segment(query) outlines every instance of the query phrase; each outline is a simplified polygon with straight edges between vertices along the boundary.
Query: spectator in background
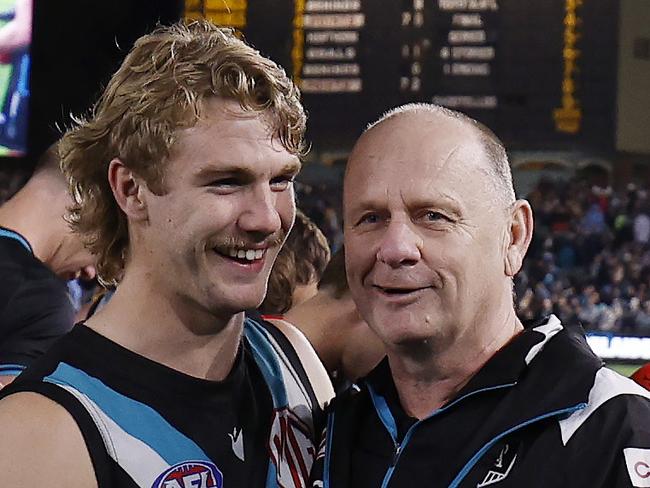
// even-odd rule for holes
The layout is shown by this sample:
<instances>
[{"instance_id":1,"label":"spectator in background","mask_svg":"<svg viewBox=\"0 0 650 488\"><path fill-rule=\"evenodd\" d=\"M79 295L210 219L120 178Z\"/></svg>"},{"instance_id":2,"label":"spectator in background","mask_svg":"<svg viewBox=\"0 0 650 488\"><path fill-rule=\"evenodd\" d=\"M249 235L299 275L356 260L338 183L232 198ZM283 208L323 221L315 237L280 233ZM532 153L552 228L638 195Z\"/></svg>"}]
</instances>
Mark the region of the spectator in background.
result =
<instances>
[{"instance_id":1,"label":"spectator in background","mask_svg":"<svg viewBox=\"0 0 650 488\"><path fill-rule=\"evenodd\" d=\"M296 182L297 201L299 206L304 212L317 226L323 233L327 239L330 245L330 249L334 252L341 248L343 238L340 220L340 213L341 191L340 185L324 184L313 186L300 182Z\"/></svg>"},{"instance_id":2,"label":"spectator in background","mask_svg":"<svg viewBox=\"0 0 650 488\"><path fill-rule=\"evenodd\" d=\"M580 222L582 232L587 235L592 234L601 234L605 229L605 221L602 209L598 203L595 202L590 205L588 210Z\"/></svg>"},{"instance_id":3,"label":"spectator in background","mask_svg":"<svg viewBox=\"0 0 650 488\"><path fill-rule=\"evenodd\" d=\"M650 237L650 218L647 213L647 208L644 204L643 206L640 205L641 208L637 211L633 224L634 239L639 245L644 246L648 244Z\"/></svg>"},{"instance_id":4,"label":"spectator in background","mask_svg":"<svg viewBox=\"0 0 650 488\"><path fill-rule=\"evenodd\" d=\"M11 65L11 73L7 84L4 88L4 93L0 94L0 144L12 150L24 153L27 134L27 107L29 96L29 76L30 66L29 45L31 40L32 20L32 0L16 0L12 19L0 28L0 63Z\"/></svg>"},{"instance_id":5,"label":"spectator in background","mask_svg":"<svg viewBox=\"0 0 650 488\"><path fill-rule=\"evenodd\" d=\"M349 381L354 381L368 373L380 360L385 354L383 344L361 317L353 300L348 285L345 270L345 253L342 247L332 258L326 268L318 285L318 292L307 301L293 306L284 316L284 320L294 325L304 333L335 380L338 389ZM271 323L277 323L278 318L270 318Z\"/></svg>"},{"instance_id":6,"label":"spectator in background","mask_svg":"<svg viewBox=\"0 0 650 488\"><path fill-rule=\"evenodd\" d=\"M266 296L259 309L263 315L282 315L290 309L309 299L316 294L321 276L330 259L330 249L326 238L318 227L302 211L297 210L294 224L273 266L269 279Z\"/></svg>"},{"instance_id":7,"label":"spectator in background","mask_svg":"<svg viewBox=\"0 0 650 488\"><path fill-rule=\"evenodd\" d=\"M6 384L35 358L45 352L54 341L72 328L74 320L74 313L65 282L82 274L88 278L94 277L94 258L85 248L79 236L74 233L64 218L66 207L72 203L64 176L60 171L56 145L52 145L37 163L34 173L22 189L0 207L0 381Z\"/></svg>"},{"instance_id":8,"label":"spectator in background","mask_svg":"<svg viewBox=\"0 0 650 488\"><path fill-rule=\"evenodd\" d=\"M636 371L631 377L635 381L650 391L650 363L647 363Z\"/></svg>"}]
</instances>

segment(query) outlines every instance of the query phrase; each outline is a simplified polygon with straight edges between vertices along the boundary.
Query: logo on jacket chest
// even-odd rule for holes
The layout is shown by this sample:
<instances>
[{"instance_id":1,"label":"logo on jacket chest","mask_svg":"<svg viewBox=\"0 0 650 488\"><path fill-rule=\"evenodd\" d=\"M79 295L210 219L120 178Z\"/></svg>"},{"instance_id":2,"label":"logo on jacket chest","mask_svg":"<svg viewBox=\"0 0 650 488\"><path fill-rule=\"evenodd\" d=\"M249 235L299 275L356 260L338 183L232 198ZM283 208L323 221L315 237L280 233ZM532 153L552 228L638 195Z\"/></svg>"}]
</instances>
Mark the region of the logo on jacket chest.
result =
<instances>
[{"instance_id":1,"label":"logo on jacket chest","mask_svg":"<svg viewBox=\"0 0 650 488\"><path fill-rule=\"evenodd\" d=\"M159 476L152 486L152 488L222 488L223 484L223 475L215 465L206 461L186 461L173 466Z\"/></svg>"},{"instance_id":2,"label":"logo on jacket chest","mask_svg":"<svg viewBox=\"0 0 650 488\"><path fill-rule=\"evenodd\" d=\"M515 445L506 442L500 449L497 457L487 473L481 482L477 484L477 488L481 488L493 485L502 481L509 475L516 461L517 455L517 450Z\"/></svg>"}]
</instances>

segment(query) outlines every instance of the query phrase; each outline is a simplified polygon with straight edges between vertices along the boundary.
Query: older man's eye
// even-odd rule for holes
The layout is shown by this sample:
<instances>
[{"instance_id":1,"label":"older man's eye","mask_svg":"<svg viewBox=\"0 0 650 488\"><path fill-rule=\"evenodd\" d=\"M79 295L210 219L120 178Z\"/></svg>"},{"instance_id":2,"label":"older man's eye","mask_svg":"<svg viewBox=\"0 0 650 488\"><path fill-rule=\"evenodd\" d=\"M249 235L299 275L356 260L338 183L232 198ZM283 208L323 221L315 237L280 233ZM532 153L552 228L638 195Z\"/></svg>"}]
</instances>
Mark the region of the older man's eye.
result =
<instances>
[{"instance_id":1,"label":"older man's eye","mask_svg":"<svg viewBox=\"0 0 650 488\"><path fill-rule=\"evenodd\" d=\"M427 211L424 215L424 219L430 222L435 222L444 221L449 222L450 220L447 216L439 212L435 211Z\"/></svg>"},{"instance_id":2,"label":"older man's eye","mask_svg":"<svg viewBox=\"0 0 650 488\"><path fill-rule=\"evenodd\" d=\"M425 214L426 219L432 221L443 219L444 217L441 213L432 211L430 211Z\"/></svg>"}]
</instances>

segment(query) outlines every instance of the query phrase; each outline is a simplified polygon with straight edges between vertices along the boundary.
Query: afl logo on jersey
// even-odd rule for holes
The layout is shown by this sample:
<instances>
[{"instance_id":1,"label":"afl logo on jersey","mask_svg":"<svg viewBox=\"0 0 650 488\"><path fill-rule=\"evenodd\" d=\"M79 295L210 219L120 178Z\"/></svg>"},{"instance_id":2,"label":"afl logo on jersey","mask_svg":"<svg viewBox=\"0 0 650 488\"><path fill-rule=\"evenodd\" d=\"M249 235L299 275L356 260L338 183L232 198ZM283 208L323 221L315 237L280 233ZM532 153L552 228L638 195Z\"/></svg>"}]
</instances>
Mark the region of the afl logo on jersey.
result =
<instances>
[{"instance_id":1,"label":"afl logo on jersey","mask_svg":"<svg viewBox=\"0 0 650 488\"><path fill-rule=\"evenodd\" d=\"M223 475L215 465L206 461L185 461L170 468L158 477L151 488L222 488L223 484Z\"/></svg>"}]
</instances>

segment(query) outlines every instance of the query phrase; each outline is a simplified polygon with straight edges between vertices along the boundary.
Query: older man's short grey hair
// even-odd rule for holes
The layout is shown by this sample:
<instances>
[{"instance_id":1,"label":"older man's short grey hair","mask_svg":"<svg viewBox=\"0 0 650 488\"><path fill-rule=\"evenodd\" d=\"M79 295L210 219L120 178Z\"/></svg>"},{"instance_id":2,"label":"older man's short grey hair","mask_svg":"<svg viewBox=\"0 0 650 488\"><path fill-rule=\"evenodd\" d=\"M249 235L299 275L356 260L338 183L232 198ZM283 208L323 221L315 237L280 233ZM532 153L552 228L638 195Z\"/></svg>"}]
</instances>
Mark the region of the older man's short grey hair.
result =
<instances>
[{"instance_id":1,"label":"older man's short grey hair","mask_svg":"<svg viewBox=\"0 0 650 488\"><path fill-rule=\"evenodd\" d=\"M485 166L485 172L493 180L497 194L505 206L511 205L516 199L508 157L504 146L494 132L481 123L460 112L454 111L438 105L423 103L412 103L397 107L387 112L376 121L368 125L366 132L378 125L397 116L424 112L444 116L464 122L477 130L489 164Z\"/></svg>"}]
</instances>

